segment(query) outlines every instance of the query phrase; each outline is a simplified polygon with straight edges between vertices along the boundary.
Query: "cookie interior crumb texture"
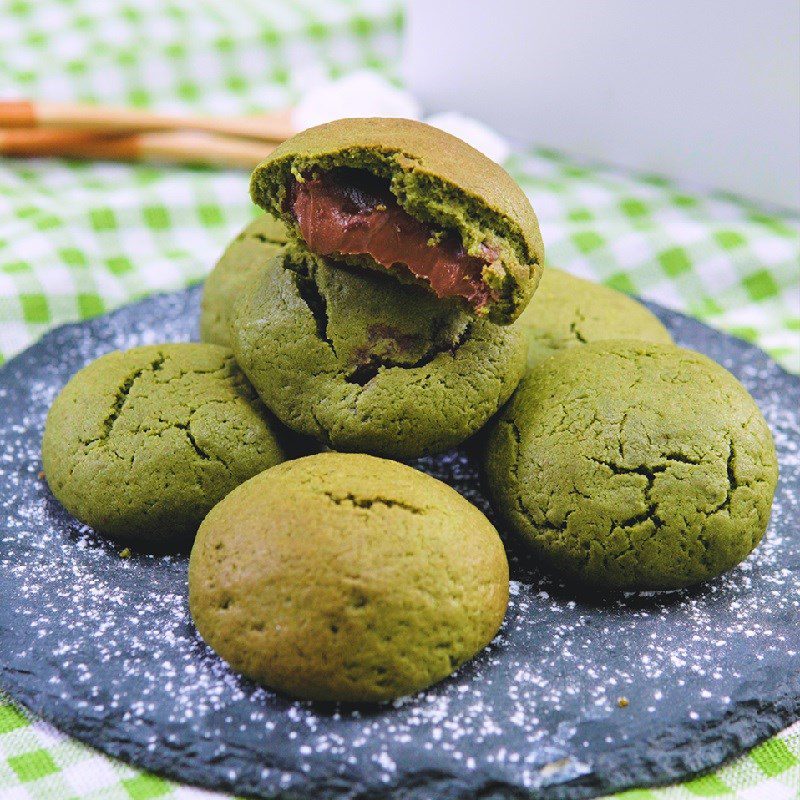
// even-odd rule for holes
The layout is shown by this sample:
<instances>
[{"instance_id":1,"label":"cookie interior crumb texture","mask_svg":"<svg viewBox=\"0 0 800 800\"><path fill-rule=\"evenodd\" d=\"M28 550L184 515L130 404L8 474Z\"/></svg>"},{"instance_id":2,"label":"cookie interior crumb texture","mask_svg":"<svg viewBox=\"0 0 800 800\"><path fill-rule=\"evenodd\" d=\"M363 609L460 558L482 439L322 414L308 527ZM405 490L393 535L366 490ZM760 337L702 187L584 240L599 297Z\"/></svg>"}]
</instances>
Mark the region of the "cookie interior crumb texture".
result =
<instances>
[{"instance_id":1,"label":"cookie interior crumb texture","mask_svg":"<svg viewBox=\"0 0 800 800\"><path fill-rule=\"evenodd\" d=\"M235 490L211 511L201 526L191 554L189 574L190 610L201 635L226 661L247 676L290 695L318 700L379 701L414 693L442 679L488 644L500 627L508 601L508 563L498 533L481 512L449 486L413 468L391 461L358 454L325 453L284 463L257 476Z\"/></svg>"},{"instance_id":2,"label":"cookie interior crumb texture","mask_svg":"<svg viewBox=\"0 0 800 800\"><path fill-rule=\"evenodd\" d=\"M400 280L423 284L441 298L458 298L463 306L498 323L507 324L519 315L536 289L545 255L537 219L525 194L503 168L456 137L417 121L396 119L344 119L305 130L276 148L253 173L250 193L257 204L278 217L317 254L333 256L352 265L387 271ZM400 242L391 232L401 230Z\"/></svg>"},{"instance_id":3,"label":"cookie interior crumb texture","mask_svg":"<svg viewBox=\"0 0 800 800\"><path fill-rule=\"evenodd\" d=\"M267 412L226 348L214 345L185 343L147 346L106 354L75 374L54 401L48 415L42 445L44 471L53 494L76 518L118 541L141 547L172 549L187 545L208 510L238 484L284 459L284 451Z\"/></svg>"},{"instance_id":4,"label":"cookie interior crumb texture","mask_svg":"<svg viewBox=\"0 0 800 800\"><path fill-rule=\"evenodd\" d=\"M760 541L768 522L777 480L777 462L771 431L750 395L728 371L704 356L675 346L611 340L568 350L543 361L527 375L489 435L486 459L488 485L498 511L544 563L557 572L585 584L634 590L679 588L707 580L739 564Z\"/></svg>"}]
</instances>

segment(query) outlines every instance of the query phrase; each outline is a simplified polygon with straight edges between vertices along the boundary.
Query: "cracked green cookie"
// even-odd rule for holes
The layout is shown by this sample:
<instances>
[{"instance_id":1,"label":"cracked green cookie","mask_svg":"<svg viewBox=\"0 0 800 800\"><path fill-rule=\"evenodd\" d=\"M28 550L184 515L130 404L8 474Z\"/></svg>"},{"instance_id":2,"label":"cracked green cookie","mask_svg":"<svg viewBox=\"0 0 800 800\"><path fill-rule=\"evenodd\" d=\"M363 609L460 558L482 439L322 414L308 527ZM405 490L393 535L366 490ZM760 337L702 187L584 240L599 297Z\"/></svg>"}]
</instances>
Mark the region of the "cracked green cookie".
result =
<instances>
[{"instance_id":1,"label":"cracked green cookie","mask_svg":"<svg viewBox=\"0 0 800 800\"><path fill-rule=\"evenodd\" d=\"M539 363L527 375L489 433L485 468L493 505L545 565L574 581L593 586L632 590L675 589L713 578L740 563L761 540L767 525L778 474L775 450L770 430L751 396L729 372L703 355L671 345L626 341L607 341L569 349Z\"/></svg>"},{"instance_id":2,"label":"cracked green cookie","mask_svg":"<svg viewBox=\"0 0 800 800\"><path fill-rule=\"evenodd\" d=\"M187 545L206 513L234 487L285 458L265 409L226 348L207 344L164 344L111 352L78 371L59 394L48 413L42 447L44 471L53 495L80 521L120 542L148 548L173 549Z\"/></svg>"},{"instance_id":3,"label":"cracked green cookie","mask_svg":"<svg viewBox=\"0 0 800 800\"><path fill-rule=\"evenodd\" d=\"M303 698L332 701L383 701L416 692L441 680L485 647L499 631L508 602L509 578L506 554L496 530L479 510L446 484L400 463L359 454L325 453L283 463L245 482L212 509L200 527L190 557L188 606L202 638L239 672L284 693Z\"/></svg>"},{"instance_id":4,"label":"cracked green cookie","mask_svg":"<svg viewBox=\"0 0 800 800\"><path fill-rule=\"evenodd\" d=\"M402 284L369 270L359 274L338 268L298 246L289 246L268 265L233 311L232 346L237 360L269 409L289 427L337 450L358 451L405 459L441 451L458 444L482 427L512 393L525 370L527 346L522 328L516 325L500 327L443 305L423 289Z\"/></svg>"},{"instance_id":5,"label":"cracked green cookie","mask_svg":"<svg viewBox=\"0 0 800 800\"><path fill-rule=\"evenodd\" d=\"M536 289L545 255L537 218L524 192L501 166L459 139L439 129L408 119L373 118L369 119L342 119L307 129L278 146L253 172L250 192L255 203L284 221L291 232L315 254L335 258L337 263L378 270L404 282L422 285L435 296L503 325L517 318Z\"/></svg>"},{"instance_id":6,"label":"cracked green cookie","mask_svg":"<svg viewBox=\"0 0 800 800\"><path fill-rule=\"evenodd\" d=\"M258 272L285 245L287 232L283 224L270 215L264 214L247 225L228 246L205 281L201 303L200 326L200 337L202 341L230 347L230 319L232 306Z\"/></svg>"},{"instance_id":7,"label":"cracked green cookie","mask_svg":"<svg viewBox=\"0 0 800 800\"><path fill-rule=\"evenodd\" d=\"M669 332L652 312L631 297L604 286L574 276L561 270L548 266L544 271L535 295L517 322L527 328L529 339L528 362L531 367L559 350L581 344L610 339L634 339L668 344L672 342Z\"/></svg>"}]
</instances>

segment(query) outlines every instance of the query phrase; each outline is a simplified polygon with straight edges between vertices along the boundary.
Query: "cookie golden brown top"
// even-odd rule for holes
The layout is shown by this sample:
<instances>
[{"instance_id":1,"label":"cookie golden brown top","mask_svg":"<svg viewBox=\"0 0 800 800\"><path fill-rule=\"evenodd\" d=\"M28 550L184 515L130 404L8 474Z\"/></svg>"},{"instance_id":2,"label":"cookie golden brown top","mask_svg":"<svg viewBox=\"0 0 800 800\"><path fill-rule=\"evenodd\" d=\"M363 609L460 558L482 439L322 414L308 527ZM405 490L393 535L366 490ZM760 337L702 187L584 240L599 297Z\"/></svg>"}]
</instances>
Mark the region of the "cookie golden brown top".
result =
<instances>
[{"instance_id":1,"label":"cookie golden brown top","mask_svg":"<svg viewBox=\"0 0 800 800\"><path fill-rule=\"evenodd\" d=\"M455 136L412 120L374 118L340 120L306 130L281 145L252 173L251 192L255 203L283 218L293 232L314 251L358 266L389 270L402 280L425 284L443 298L455 298L495 322L508 323L520 314L537 286L544 256L538 221L525 194L503 168ZM393 239L386 232L399 231Z\"/></svg>"}]
</instances>

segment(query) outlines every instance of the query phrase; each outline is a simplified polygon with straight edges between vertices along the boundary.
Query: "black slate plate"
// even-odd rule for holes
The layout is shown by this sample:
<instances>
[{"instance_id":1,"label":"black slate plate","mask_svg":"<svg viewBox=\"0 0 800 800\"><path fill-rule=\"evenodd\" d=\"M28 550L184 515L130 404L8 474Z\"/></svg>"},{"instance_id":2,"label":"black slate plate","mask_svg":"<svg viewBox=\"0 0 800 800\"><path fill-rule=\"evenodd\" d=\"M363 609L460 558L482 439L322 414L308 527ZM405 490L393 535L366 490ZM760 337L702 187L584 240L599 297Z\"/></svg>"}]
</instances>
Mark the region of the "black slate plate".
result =
<instances>
[{"instance_id":1,"label":"black slate plate","mask_svg":"<svg viewBox=\"0 0 800 800\"><path fill-rule=\"evenodd\" d=\"M679 342L709 354L734 372L754 394L776 435L782 478L766 541L740 569L693 591L605 600L574 597L512 552L512 600L502 632L489 649L447 681L428 692L385 708L341 708L289 701L234 675L197 637L186 610L186 557L118 556L117 550L64 514L41 479L39 445L46 409L74 370L110 349L193 336L200 290L196 290L155 297L85 323L58 328L0 370L0 683L17 699L71 735L137 765L190 783L262 796L325 799L581 798L626 787L676 780L712 767L800 717L800 418L800 380L784 372L757 349L675 313L656 308ZM450 483L487 511L468 451L455 451L417 465Z\"/></svg>"}]
</instances>

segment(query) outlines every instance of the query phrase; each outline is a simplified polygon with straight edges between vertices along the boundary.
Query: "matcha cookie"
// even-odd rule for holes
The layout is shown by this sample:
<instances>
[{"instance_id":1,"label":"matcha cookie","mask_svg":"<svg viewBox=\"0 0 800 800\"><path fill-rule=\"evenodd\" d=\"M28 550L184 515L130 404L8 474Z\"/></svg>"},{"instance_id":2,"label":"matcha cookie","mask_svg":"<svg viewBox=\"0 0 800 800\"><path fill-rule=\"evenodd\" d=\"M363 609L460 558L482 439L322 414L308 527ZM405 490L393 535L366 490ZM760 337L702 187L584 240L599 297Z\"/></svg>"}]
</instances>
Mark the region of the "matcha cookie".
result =
<instances>
[{"instance_id":1,"label":"matcha cookie","mask_svg":"<svg viewBox=\"0 0 800 800\"><path fill-rule=\"evenodd\" d=\"M270 258L280 251L286 241L286 230L283 224L270 215L263 215L251 223L229 244L205 282L201 303L200 338L206 342L230 346L230 318L232 305Z\"/></svg>"},{"instance_id":2,"label":"matcha cookie","mask_svg":"<svg viewBox=\"0 0 800 800\"><path fill-rule=\"evenodd\" d=\"M751 396L729 372L703 355L670 345L617 340L568 349L544 361L530 371L494 425L487 442L486 479L495 507L545 564L569 578L590 585L634 590L679 588L715 577L741 562L760 541L767 525L777 478L776 454L770 431Z\"/></svg>"},{"instance_id":3,"label":"matcha cookie","mask_svg":"<svg viewBox=\"0 0 800 800\"><path fill-rule=\"evenodd\" d=\"M376 272L353 273L338 268L300 248L288 247L268 265L233 312L232 343L236 358L268 407L290 428L313 437L336 450L359 451L406 459L440 451L456 445L481 428L509 397L525 370L527 344L522 329L516 325L500 327L445 306L420 287L404 286Z\"/></svg>"},{"instance_id":4,"label":"matcha cookie","mask_svg":"<svg viewBox=\"0 0 800 800\"><path fill-rule=\"evenodd\" d=\"M440 298L452 299L479 315L501 324L512 322L526 305L537 285L543 261L543 247L537 219L524 192L500 166L459 139L436 128L408 119L343 119L305 130L279 146L253 173L250 192L257 205L282 218L313 252L358 266L390 272L403 281L421 284Z\"/></svg>"},{"instance_id":5,"label":"matcha cookie","mask_svg":"<svg viewBox=\"0 0 800 800\"><path fill-rule=\"evenodd\" d=\"M53 494L79 520L118 541L148 548L169 549L187 545L206 513L234 487L259 472L282 461L285 456L263 407L226 348L205 344L165 344L109 353L80 370L60 392L48 414L42 447L44 471Z\"/></svg>"},{"instance_id":6,"label":"matcha cookie","mask_svg":"<svg viewBox=\"0 0 800 800\"><path fill-rule=\"evenodd\" d=\"M242 484L211 511L198 530L189 565L189 606L199 633L233 668L262 683L290 695L317 700L381 701L416 692L442 679L488 644L500 627L508 601L508 564L498 533L482 513L446 484L400 463L358 454L325 453L284 463Z\"/></svg>"},{"instance_id":7,"label":"matcha cookie","mask_svg":"<svg viewBox=\"0 0 800 800\"><path fill-rule=\"evenodd\" d=\"M634 339L668 344L672 342L671 336L661 322L642 304L622 293L548 266L544 271L535 295L517 322L528 330L529 342L528 360L530 367L559 350L581 344L610 339Z\"/></svg>"}]
</instances>

